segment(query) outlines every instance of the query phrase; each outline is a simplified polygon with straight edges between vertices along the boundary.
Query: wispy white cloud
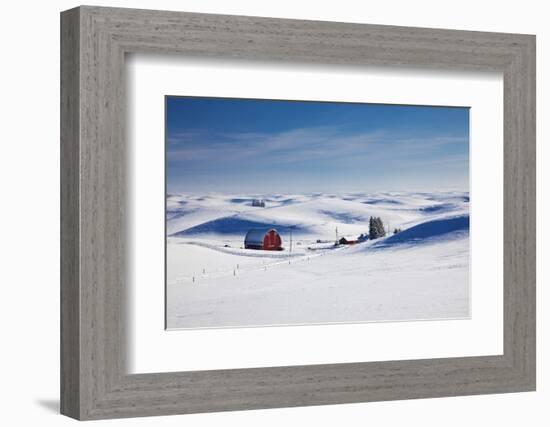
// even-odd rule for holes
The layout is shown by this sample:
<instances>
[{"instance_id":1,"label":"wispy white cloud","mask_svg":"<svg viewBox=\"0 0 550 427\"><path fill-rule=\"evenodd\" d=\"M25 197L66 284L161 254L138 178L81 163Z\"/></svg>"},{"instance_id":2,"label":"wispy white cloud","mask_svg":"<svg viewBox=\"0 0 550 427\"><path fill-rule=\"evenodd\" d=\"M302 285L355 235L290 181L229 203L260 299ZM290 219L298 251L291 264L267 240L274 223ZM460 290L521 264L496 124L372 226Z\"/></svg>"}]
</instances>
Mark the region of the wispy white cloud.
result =
<instances>
[{"instance_id":1,"label":"wispy white cloud","mask_svg":"<svg viewBox=\"0 0 550 427\"><path fill-rule=\"evenodd\" d=\"M368 132L351 132L339 126L323 126L308 128L298 128L276 133L243 132L235 133L214 133L203 130L197 130L171 135L168 141L169 145L167 155L168 161L177 164L205 164L213 166L233 165L237 162L265 161L267 158L271 164L295 164L301 162L358 160L362 158L382 160L386 159L407 158L411 160L417 156L428 156L436 150L458 144L467 146L467 138L458 136L440 135L432 135L424 137L410 137L398 132L387 130L379 130Z\"/></svg>"},{"instance_id":2,"label":"wispy white cloud","mask_svg":"<svg viewBox=\"0 0 550 427\"><path fill-rule=\"evenodd\" d=\"M247 165L276 165L286 167L299 166L305 163L315 164L328 162L335 166L344 166L348 163L366 162L392 165L408 169L447 162L455 164L468 164L464 155L451 157L447 154L442 156L439 152L455 145L467 148L467 139L459 136L439 135L432 135L424 137L410 137L403 133L386 130L379 130L368 132L350 132L338 126L323 126L310 128L298 128L276 133L243 132L237 133L212 133L207 131L196 130L170 136L167 157L171 164L193 169L216 168L237 168ZM434 160L434 153L438 154Z\"/></svg>"}]
</instances>

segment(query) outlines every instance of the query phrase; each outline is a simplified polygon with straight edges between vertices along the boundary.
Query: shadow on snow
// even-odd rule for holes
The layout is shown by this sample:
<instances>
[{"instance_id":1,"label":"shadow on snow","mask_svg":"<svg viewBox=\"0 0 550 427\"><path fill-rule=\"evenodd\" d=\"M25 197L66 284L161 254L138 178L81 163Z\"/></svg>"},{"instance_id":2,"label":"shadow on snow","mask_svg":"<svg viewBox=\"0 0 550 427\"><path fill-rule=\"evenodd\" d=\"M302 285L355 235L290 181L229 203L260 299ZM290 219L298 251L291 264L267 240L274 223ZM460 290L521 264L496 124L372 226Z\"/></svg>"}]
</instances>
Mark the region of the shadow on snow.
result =
<instances>
[{"instance_id":1,"label":"shadow on snow","mask_svg":"<svg viewBox=\"0 0 550 427\"><path fill-rule=\"evenodd\" d=\"M371 248L385 248L403 244L419 244L436 239L441 240L448 240L464 236L469 233L469 215L457 216L429 221L419 224L401 232L393 235L380 242L375 243Z\"/></svg>"},{"instance_id":2,"label":"shadow on snow","mask_svg":"<svg viewBox=\"0 0 550 427\"><path fill-rule=\"evenodd\" d=\"M308 232L308 228L300 225L285 225L272 222L264 222L251 220L240 218L237 216L230 216L206 222L201 224L173 234L170 236L178 237L202 234L209 234L232 235L241 234L244 236L251 228L274 228L280 233L288 232L292 226L293 232Z\"/></svg>"}]
</instances>

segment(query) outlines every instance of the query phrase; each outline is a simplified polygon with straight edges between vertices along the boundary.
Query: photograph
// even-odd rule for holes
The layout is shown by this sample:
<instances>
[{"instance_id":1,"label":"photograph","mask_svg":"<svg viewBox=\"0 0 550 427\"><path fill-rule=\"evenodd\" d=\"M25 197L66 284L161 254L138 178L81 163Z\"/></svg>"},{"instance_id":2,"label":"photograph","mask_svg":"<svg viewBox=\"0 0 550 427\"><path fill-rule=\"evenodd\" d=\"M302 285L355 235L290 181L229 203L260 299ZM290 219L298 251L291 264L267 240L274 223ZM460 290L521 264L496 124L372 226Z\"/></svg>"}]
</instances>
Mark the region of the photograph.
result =
<instances>
[{"instance_id":1,"label":"photograph","mask_svg":"<svg viewBox=\"0 0 550 427\"><path fill-rule=\"evenodd\" d=\"M375 322L469 319L471 315L470 262L470 108L466 106L447 106L183 96L165 95L165 329L232 328Z\"/></svg>"}]
</instances>

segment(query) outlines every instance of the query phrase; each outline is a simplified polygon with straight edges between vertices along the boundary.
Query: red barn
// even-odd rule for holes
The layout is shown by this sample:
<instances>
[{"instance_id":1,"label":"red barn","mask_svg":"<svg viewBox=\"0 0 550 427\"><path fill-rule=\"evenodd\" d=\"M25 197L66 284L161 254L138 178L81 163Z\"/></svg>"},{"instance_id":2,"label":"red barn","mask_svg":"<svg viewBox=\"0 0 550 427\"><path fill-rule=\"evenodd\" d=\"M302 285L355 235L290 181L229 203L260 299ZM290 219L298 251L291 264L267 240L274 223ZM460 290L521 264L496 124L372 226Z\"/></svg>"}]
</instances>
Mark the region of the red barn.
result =
<instances>
[{"instance_id":1,"label":"red barn","mask_svg":"<svg viewBox=\"0 0 550 427\"><path fill-rule=\"evenodd\" d=\"M271 250L282 250L282 240L277 230L273 229L250 229L246 235L245 240L245 249Z\"/></svg>"}]
</instances>

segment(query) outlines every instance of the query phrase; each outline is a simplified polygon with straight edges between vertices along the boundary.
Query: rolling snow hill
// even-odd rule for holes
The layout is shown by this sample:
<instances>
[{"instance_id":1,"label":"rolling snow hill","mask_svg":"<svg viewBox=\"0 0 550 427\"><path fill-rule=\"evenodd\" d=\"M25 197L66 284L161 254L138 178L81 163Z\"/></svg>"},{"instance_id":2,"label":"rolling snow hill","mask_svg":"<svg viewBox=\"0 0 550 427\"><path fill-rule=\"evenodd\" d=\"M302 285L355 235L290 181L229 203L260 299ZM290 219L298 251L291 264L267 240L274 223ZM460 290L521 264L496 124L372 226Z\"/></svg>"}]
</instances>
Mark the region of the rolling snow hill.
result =
<instances>
[{"instance_id":1,"label":"rolling snow hill","mask_svg":"<svg viewBox=\"0 0 550 427\"><path fill-rule=\"evenodd\" d=\"M458 318L469 317L469 194L462 192L440 193L393 193L372 194L248 195L209 194L205 195L169 195L167 201L167 323L169 328L230 327L294 324ZM274 227L281 233L284 249L279 252L244 249L243 240L249 228ZM335 238L344 236L352 241L362 233L367 233L370 216L381 217L387 230L402 229L399 233L353 245L334 246ZM252 206L252 199L264 199L265 207ZM290 232L294 243L290 252Z\"/></svg>"}]
</instances>

